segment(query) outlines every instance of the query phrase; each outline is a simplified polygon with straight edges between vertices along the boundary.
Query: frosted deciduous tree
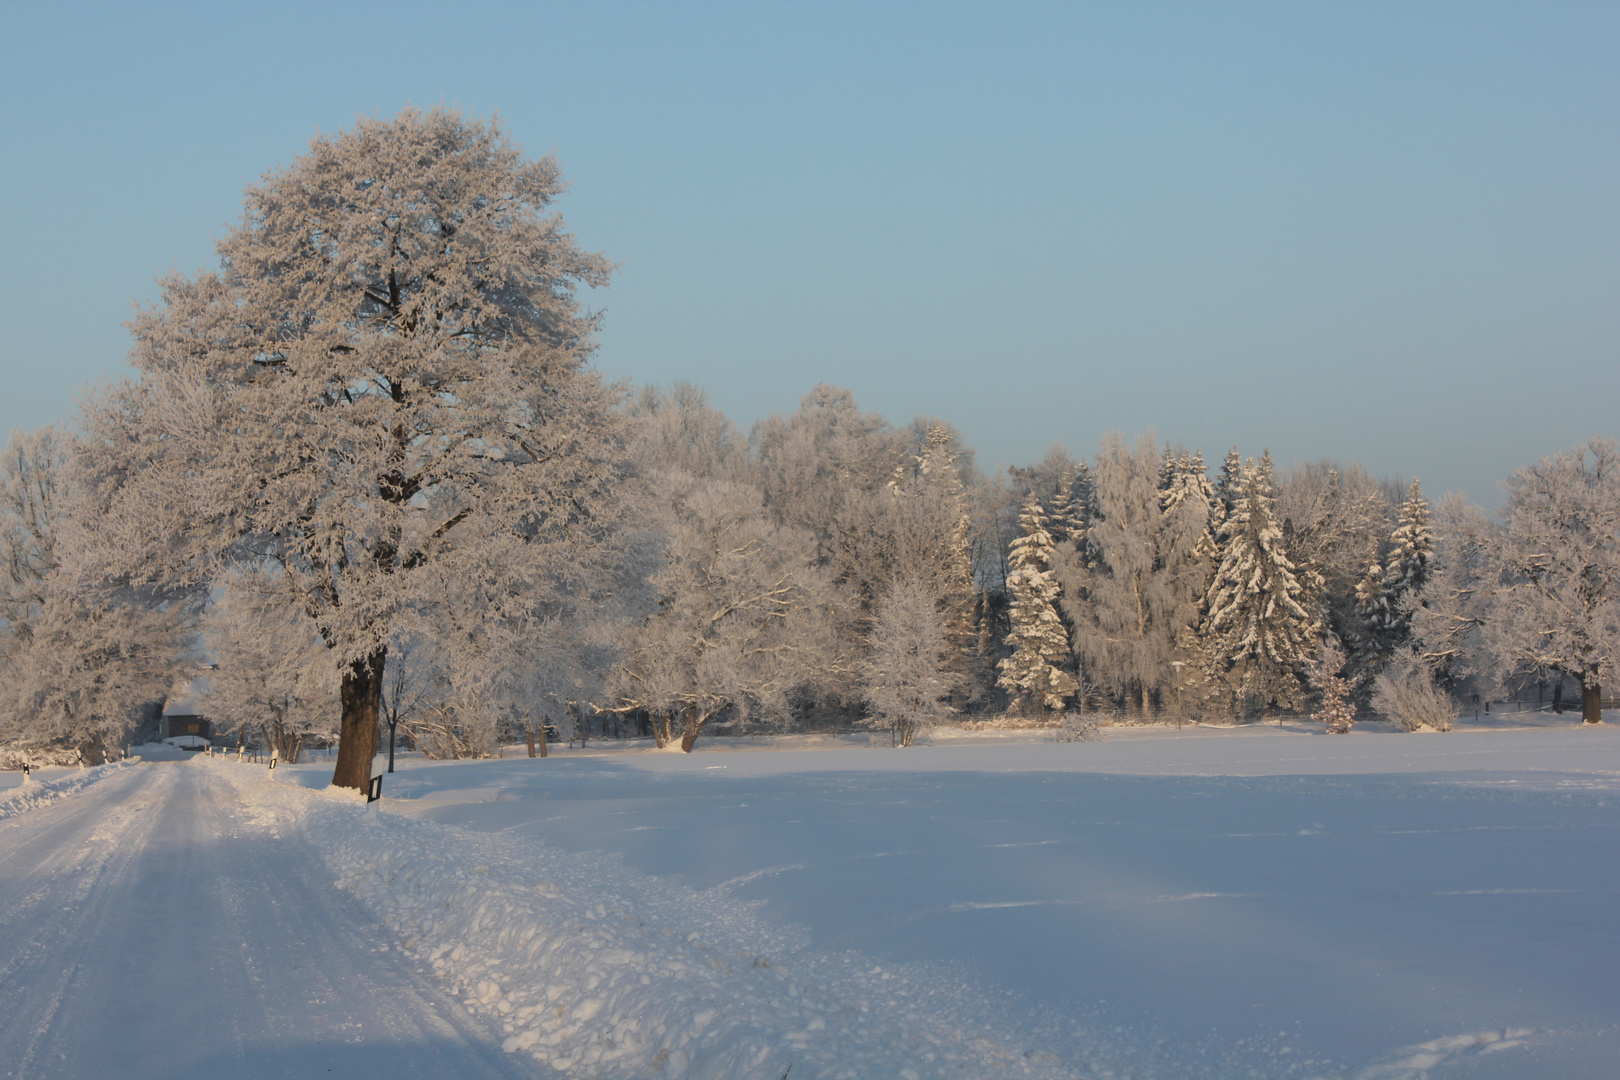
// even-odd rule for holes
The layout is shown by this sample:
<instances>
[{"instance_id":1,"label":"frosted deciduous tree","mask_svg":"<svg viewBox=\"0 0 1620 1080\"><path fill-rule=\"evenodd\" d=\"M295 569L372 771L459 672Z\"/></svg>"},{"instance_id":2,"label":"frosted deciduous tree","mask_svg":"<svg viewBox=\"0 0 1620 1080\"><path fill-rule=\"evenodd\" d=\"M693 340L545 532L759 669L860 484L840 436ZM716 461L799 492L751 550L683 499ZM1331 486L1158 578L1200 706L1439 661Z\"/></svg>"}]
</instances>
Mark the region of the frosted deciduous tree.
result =
<instances>
[{"instance_id":1,"label":"frosted deciduous tree","mask_svg":"<svg viewBox=\"0 0 1620 1080\"><path fill-rule=\"evenodd\" d=\"M1087 529L1083 561L1061 554L1058 561L1066 611L1074 628L1074 643L1088 681L1141 713L1149 709L1152 696L1174 677L1173 661L1185 632L1198 621L1198 605L1209 573L1199 545L1209 519L1209 505L1189 476L1185 482L1194 492L1167 489L1155 438L1145 435L1133 451L1116 435L1106 438L1094 460L1098 513ZM1171 494L1177 495L1168 514L1163 508Z\"/></svg>"},{"instance_id":2,"label":"frosted deciduous tree","mask_svg":"<svg viewBox=\"0 0 1620 1080\"><path fill-rule=\"evenodd\" d=\"M1416 732L1426 728L1438 732L1450 731L1458 715L1456 703L1449 693L1435 684L1432 670L1413 655L1399 656L1373 680L1372 706L1379 712L1408 732Z\"/></svg>"},{"instance_id":3,"label":"frosted deciduous tree","mask_svg":"<svg viewBox=\"0 0 1620 1080\"><path fill-rule=\"evenodd\" d=\"M1052 538L1046 530L1046 515L1037 496L1032 492L1025 499L1019 516L1020 536L1012 542L1007 587L1011 597L1007 643L1012 654L1000 662L999 685L1011 695L1034 706L1043 715L1048 709L1061 710L1069 697L1078 689L1078 681L1063 668L1071 652L1066 632L1055 606L1060 590L1051 569L1053 550Z\"/></svg>"},{"instance_id":4,"label":"frosted deciduous tree","mask_svg":"<svg viewBox=\"0 0 1620 1080\"><path fill-rule=\"evenodd\" d=\"M0 739L26 746L74 747L86 763L99 763L131 726L140 707L165 696L183 652L187 598L133 585L125 578L110 578L102 572L103 529L88 481L70 441L48 429L12 436L0 465L0 549L4 562L4 637L0 639Z\"/></svg>"},{"instance_id":5,"label":"frosted deciduous tree","mask_svg":"<svg viewBox=\"0 0 1620 1080\"><path fill-rule=\"evenodd\" d=\"M842 575L860 555L840 548L838 523L852 494L878 492L888 483L903 452L904 438L875 413L862 413L850 390L820 384L802 397L799 409L786 417L774 415L756 424L750 439L755 451L756 479L767 507L784 523L808 531L817 539L819 559Z\"/></svg>"},{"instance_id":6,"label":"frosted deciduous tree","mask_svg":"<svg viewBox=\"0 0 1620 1080\"><path fill-rule=\"evenodd\" d=\"M350 131L314 140L307 154L248 189L243 220L220 241L221 272L165 279L161 304L136 317L133 362L142 377L87 420L120 488L113 512L131 521L166 506L185 518L181 547L166 562L169 577L205 581L237 561L273 562L331 653L340 681L341 745L333 783L361 789L370 778L389 641L404 622L430 623L447 593L488 618L534 607L532 593L568 579L617 512L620 451L614 393L585 367L598 321L577 300L578 287L606 285L611 267L604 257L583 252L549 208L564 186L554 159L526 160L497 122L472 120L452 110L406 111L390 120L363 119Z\"/></svg>"},{"instance_id":7,"label":"frosted deciduous tree","mask_svg":"<svg viewBox=\"0 0 1620 1080\"><path fill-rule=\"evenodd\" d=\"M7 665L5 684L8 738L28 744L76 745L87 764L101 763L108 747L115 745L132 726L139 707L164 698L183 659L182 622L176 613L119 590L105 588L94 576L63 568L53 575L26 650Z\"/></svg>"},{"instance_id":8,"label":"frosted deciduous tree","mask_svg":"<svg viewBox=\"0 0 1620 1080\"><path fill-rule=\"evenodd\" d=\"M1500 579L1501 529L1456 493L1446 496L1436 508L1437 539L1423 605L1412 610L1413 644L1421 660L1448 686L1455 688L1471 683L1483 695L1489 693L1500 674L1485 631Z\"/></svg>"},{"instance_id":9,"label":"frosted deciduous tree","mask_svg":"<svg viewBox=\"0 0 1620 1080\"><path fill-rule=\"evenodd\" d=\"M1286 523L1285 537L1289 556L1301 570L1302 604L1321 618L1346 649L1349 664L1346 674L1362 697L1369 689L1369 679L1390 656L1387 638L1374 627L1384 613L1384 557L1396 519L1387 484L1374 480L1362 466L1323 462L1296 467L1285 482L1275 511Z\"/></svg>"},{"instance_id":10,"label":"frosted deciduous tree","mask_svg":"<svg viewBox=\"0 0 1620 1080\"><path fill-rule=\"evenodd\" d=\"M756 489L746 485L669 473L661 482L667 503L665 565L651 579L657 598L657 609L629 634L624 657L610 680L609 691L621 711L644 710L660 722L660 744L678 729L681 748L688 753L709 722L728 710L764 720L783 716L790 692L840 662L833 627L832 594L824 572L816 563L814 541L806 531L772 521Z\"/></svg>"},{"instance_id":11,"label":"frosted deciduous tree","mask_svg":"<svg viewBox=\"0 0 1620 1080\"><path fill-rule=\"evenodd\" d=\"M1273 518L1273 484L1263 461L1258 467L1251 459L1240 475L1241 494L1221 532L1222 558L1206 593L1203 633L1206 676L1243 709L1297 708L1305 698L1318 622L1299 601L1304 590L1284 549L1282 531Z\"/></svg>"},{"instance_id":12,"label":"frosted deciduous tree","mask_svg":"<svg viewBox=\"0 0 1620 1080\"><path fill-rule=\"evenodd\" d=\"M202 697L203 708L219 727L235 727L240 735L257 728L264 741L283 761L295 764L310 737L328 738L336 733L338 714L338 681L332 658L305 614L285 594L285 576L244 567L226 576L224 591L201 620L203 642L215 665L206 675L207 691Z\"/></svg>"},{"instance_id":13,"label":"frosted deciduous tree","mask_svg":"<svg viewBox=\"0 0 1620 1080\"><path fill-rule=\"evenodd\" d=\"M1516 472L1506 483L1505 531L1501 539L1501 583L1486 631L1501 662L1522 664L1574 678L1582 687L1584 723L1601 723L1601 688L1620 659L1620 443L1595 438L1585 445L1550 457Z\"/></svg>"},{"instance_id":14,"label":"frosted deciduous tree","mask_svg":"<svg viewBox=\"0 0 1620 1080\"><path fill-rule=\"evenodd\" d=\"M880 512L870 524L885 537L876 547L891 556L885 565L866 569L887 569L891 576L885 595L897 581L917 586L935 598L938 621L947 641L953 688L960 691L965 684L975 643L972 616L974 597L970 543L970 515L958 465L957 435L942 424L928 425L921 450L900 467L890 485L874 501Z\"/></svg>"},{"instance_id":15,"label":"frosted deciduous tree","mask_svg":"<svg viewBox=\"0 0 1620 1080\"><path fill-rule=\"evenodd\" d=\"M868 707L870 724L890 730L893 746L909 746L919 732L945 721L954 711L947 701L962 681L957 661L958 651L949 639L939 611L939 597L926 581L896 581L886 593L872 626L867 652L858 670Z\"/></svg>"},{"instance_id":16,"label":"frosted deciduous tree","mask_svg":"<svg viewBox=\"0 0 1620 1080\"><path fill-rule=\"evenodd\" d=\"M749 439L754 450L753 478L762 493L766 509L782 524L809 534L815 541L815 561L854 602L835 605L835 631L844 650L854 653L867 633L884 589L895 572L896 542L890 486L907 454L911 436L891 427L879 414L862 412L850 390L819 384L801 399L799 409L787 416L774 415L756 424ZM836 700L851 711L859 708L860 699L851 686L834 681L807 685L805 696Z\"/></svg>"},{"instance_id":17,"label":"frosted deciduous tree","mask_svg":"<svg viewBox=\"0 0 1620 1080\"><path fill-rule=\"evenodd\" d=\"M26 648L46 601L46 583L55 568L54 536L56 524L61 515L67 461L61 439L49 425L31 432L13 431L8 438L0 464L0 558L3 562L3 577L0 581L0 621L0 667Z\"/></svg>"},{"instance_id":18,"label":"frosted deciduous tree","mask_svg":"<svg viewBox=\"0 0 1620 1080\"><path fill-rule=\"evenodd\" d=\"M707 393L691 383L678 382L667 388L652 386L642 388L631 401L629 412L635 422L631 458L648 471L682 471L698 477L745 481L750 468L747 443L732 421L710 404Z\"/></svg>"}]
</instances>

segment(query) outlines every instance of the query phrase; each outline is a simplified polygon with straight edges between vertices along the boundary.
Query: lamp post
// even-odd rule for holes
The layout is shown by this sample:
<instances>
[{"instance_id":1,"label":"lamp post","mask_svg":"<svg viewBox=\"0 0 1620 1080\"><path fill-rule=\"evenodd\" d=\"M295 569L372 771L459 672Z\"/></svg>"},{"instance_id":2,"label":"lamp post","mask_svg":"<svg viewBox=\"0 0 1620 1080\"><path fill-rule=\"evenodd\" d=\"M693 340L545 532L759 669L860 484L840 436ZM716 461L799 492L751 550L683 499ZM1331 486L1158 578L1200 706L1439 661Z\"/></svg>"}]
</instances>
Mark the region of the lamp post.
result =
<instances>
[{"instance_id":1,"label":"lamp post","mask_svg":"<svg viewBox=\"0 0 1620 1080\"><path fill-rule=\"evenodd\" d=\"M1173 685L1175 693L1176 716L1178 731L1182 730L1184 719L1182 704L1182 674L1187 662L1180 660L1172 660L1169 665L1174 669Z\"/></svg>"}]
</instances>

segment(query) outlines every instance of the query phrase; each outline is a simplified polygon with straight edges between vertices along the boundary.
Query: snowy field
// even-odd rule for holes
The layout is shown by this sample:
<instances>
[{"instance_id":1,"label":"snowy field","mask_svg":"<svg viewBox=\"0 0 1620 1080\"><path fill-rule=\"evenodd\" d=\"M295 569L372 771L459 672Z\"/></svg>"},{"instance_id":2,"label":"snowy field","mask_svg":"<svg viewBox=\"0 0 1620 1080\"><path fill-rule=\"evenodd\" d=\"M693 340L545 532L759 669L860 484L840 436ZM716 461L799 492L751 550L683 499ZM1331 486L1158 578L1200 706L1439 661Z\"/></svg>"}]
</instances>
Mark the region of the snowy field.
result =
<instances>
[{"instance_id":1,"label":"snowy field","mask_svg":"<svg viewBox=\"0 0 1620 1080\"><path fill-rule=\"evenodd\" d=\"M1331 738L1303 728L1109 729L1103 742L1057 744L1031 732L960 735L901 752L839 739L711 740L690 756L613 747L480 762L402 761L374 822L350 799L323 792L328 762L275 770L217 759L60 771L25 789L0 781L0 1076L467 1076L764 1078L1093 1077L1613 1077L1619 1056L1620 728L1515 727L1511 719L1438 736L1362 732Z\"/></svg>"}]
</instances>

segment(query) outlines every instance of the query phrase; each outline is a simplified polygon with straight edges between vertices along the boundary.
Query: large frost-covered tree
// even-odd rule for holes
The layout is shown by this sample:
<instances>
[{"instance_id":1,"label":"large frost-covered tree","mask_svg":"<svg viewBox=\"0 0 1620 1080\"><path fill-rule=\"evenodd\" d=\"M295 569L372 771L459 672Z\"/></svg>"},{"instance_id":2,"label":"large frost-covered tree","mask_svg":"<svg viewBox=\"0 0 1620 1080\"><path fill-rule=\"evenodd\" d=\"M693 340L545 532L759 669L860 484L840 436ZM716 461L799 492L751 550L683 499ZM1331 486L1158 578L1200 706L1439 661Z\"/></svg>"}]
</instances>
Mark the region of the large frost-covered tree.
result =
<instances>
[{"instance_id":1,"label":"large frost-covered tree","mask_svg":"<svg viewBox=\"0 0 1620 1080\"><path fill-rule=\"evenodd\" d=\"M895 572L896 539L890 486L908 449L909 436L891 427L879 414L862 412L850 390L819 384L801 398L799 409L786 416L773 415L755 425L750 439L754 452L752 476L762 494L766 509L782 524L808 533L815 541L815 561L854 602L836 604L834 630L846 651L855 652L867 633L883 593ZM813 698L855 710L861 699L846 682L831 681L805 686L801 707Z\"/></svg>"},{"instance_id":2,"label":"large frost-covered tree","mask_svg":"<svg viewBox=\"0 0 1620 1080\"><path fill-rule=\"evenodd\" d=\"M629 634L625 653L608 686L621 711L641 710L653 716L661 746L678 732L681 748L688 752L710 721L730 709L743 716L768 719L784 716L789 695L801 685L837 664L833 605L825 571L816 563L813 538L804 530L770 520L756 488L728 481L700 479L674 472L659 478L666 519L665 565L651 577L658 607Z\"/></svg>"},{"instance_id":3,"label":"large frost-covered tree","mask_svg":"<svg viewBox=\"0 0 1620 1080\"><path fill-rule=\"evenodd\" d=\"M947 702L962 681L956 661L960 651L951 643L940 618L938 594L928 581L896 581L887 592L873 623L867 652L858 672L870 711L869 722L890 729L893 746L910 746L918 732L943 722L955 711Z\"/></svg>"},{"instance_id":4,"label":"large frost-covered tree","mask_svg":"<svg viewBox=\"0 0 1620 1080\"><path fill-rule=\"evenodd\" d=\"M1183 476L1174 458L1167 476L1153 435L1144 436L1133 450L1116 434L1105 439L1094 460L1097 514L1086 529L1084 551L1061 553L1058 560L1064 607L1074 627L1074 643L1089 682L1136 710L1146 712L1153 696L1174 679L1173 663L1187 631L1198 621L1198 606L1209 572L1202 542L1210 517L1209 492L1189 473Z\"/></svg>"},{"instance_id":5,"label":"large frost-covered tree","mask_svg":"<svg viewBox=\"0 0 1620 1080\"><path fill-rule=\"evenodd\" d=\"M1384 594L1384 556L1395 517L1389 483L1377 481L1361 465L1322 462L1295 467L1283 485L1275 514L1286 523L1285 536L1289 558L1299 567L1303 606L1319 616L1344 646L1348 657L1345 677L1358 686L1358 694L1365 698L1372 676L1390 656L1385 637L1373 628L1373 613Z\"/></svg>"},{"instance_id":6,"label":"large frost-covered tree","mask_svg":"<svg viewBox=\"0 0 1620 1080\"><path fill-rule=\"evenodd\" d=\"M1483 695L1493 689L1499 675L1485 630L1500 578L1501 528L1455 492L1442 500L1436 510L1438 533L1423 605L1412 609L1412 640L1420 659L1445 683L1454 689L1472 681Z\"/></svg>"},{"instance_id":7,"label":"large frost-covered tree","mask_svg":"<svg viewBox=\"0 0 1620 1080\"><path fill-rule=\"evenodd\" d=\"M1258 465L1251 459L1236 477L1241 491L1221 531L1222 558L1207 590L1202 635L1205 652L1205 673L1220 696L1227 696L1241 708L1297 708L1306 697L1317 632L1317 621L1300 602L1304 590L1283 546L1282 530L1274 519L1274 487L1268 457Z\"/></svg>"},{"instance_id":8,"label":"large frost-covered tree","mask_svg":"<svg viewBox=\"0 0 1620 1080\"><path fill-rule=\"evenodd\" d=\"M922 450L900 467L877 503L879 511L871 525L887 539L881 546L889 552L890 589L896 582L918 585L935 598L938 621L947 642L953 686L959 689L964 685L974 644L972 617L974 598L969 509L958 465L957 435L942 423L926 425Z\"/></svg>"},{"instance_id":9,"label":"large frost-covered tree","mask_svg":"<svg viewBox=\"0 0 1620 1080\"><path fill-rule=\"evenodd\" d=\"M1505 531L1501 539L1501 583L1486 631L1500 660L1574 678L1582 687L1584 723L1601 723L1601 688L1620 659L1620 443L1594 438L1588 444L1550 457L1516 472L1506 483Z\"/></svg>"},{"instance_id":10,"label":"large frost-covered tree","mask_svg":"<svg viewBox=\"0 0 1620 1080\"><path fill-rule=\"evenodd\" d=\"M615 511L618 449L614 393L585 367L597 321L577 300L577 288L608 283L609 261L581 250L549 207L565 186L554 159L526 160L498 124L438 108L361 121L352 130L314 140L308 153L248 190L243 220L218 243L221 272L165 279L161 304L136 317L133 362L142 377L87 418L105 474L112 520L173 525L182 542L163 567L169 578L209 579L234 562L273 563L329 651L340 681L341 745L333 783L358 788L368 783L389 642L402 621L429 622L445 596L489 619L536 608L535 592L560 592L591 557L593 538Z\"/></svg>"},{"instance_id":11,"label":"large frost-covered tree","mask_svg":"<svg viewBox=\"0 0 1620 1080\"><path fill-rule=\"evenodd\" d=\"M1036 494L1032 491L1025 499L1020 513L1018 538L1013 541L1007 585L1011 597L1007 643L1013 652L1000 663L999 685L1011 695L1025 702L1032 702L1042 714L1049 709L1061 709L1078 687L1078 681L1063 668L1070 654L1067 633L1055 605L1061 590L1052 573L1053 542L1046 528L1046 515Z\"/></svg>"},{"instance_id":12,"label":"large frost-covered tree","mask_svg":"<svg viewBox=\"0 0 1620 1080\"><path fill-rule=\"evenodd\" d=\"M97 764L133 723L138 708L166 695L183 651L184 597L133 585L126 576L109 576L103 572L104 526L71 441L49 429L12 435L0 464L0 551L5 567L0 654L0 739L26 746L53 745L78 748L81 760Z\"/></svg>"}]
</instances>

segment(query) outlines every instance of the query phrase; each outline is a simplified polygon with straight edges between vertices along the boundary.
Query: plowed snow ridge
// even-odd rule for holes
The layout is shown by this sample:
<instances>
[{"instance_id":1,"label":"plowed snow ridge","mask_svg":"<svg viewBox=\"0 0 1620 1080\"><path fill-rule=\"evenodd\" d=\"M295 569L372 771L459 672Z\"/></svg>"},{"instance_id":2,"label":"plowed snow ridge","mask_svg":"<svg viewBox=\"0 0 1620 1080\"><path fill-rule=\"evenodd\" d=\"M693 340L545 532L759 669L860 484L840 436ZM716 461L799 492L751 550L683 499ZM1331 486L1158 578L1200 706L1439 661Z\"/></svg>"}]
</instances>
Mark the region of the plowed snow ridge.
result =
<instances>
[{"instance_id":1,"label":"plowed snow ridge","mask_svg":"<svg viewBox=\"0 0 1620 1080\"><path fill-rule=\"evenodd\" d=\"M34 781L0 792L0 821L64 798L78 795L91 785L136 764L130 760L80 770L67 776L45 781Z\"/></svg>"},{"instance_id":2,"label":"plowed snow ridge","mask_svg":"<svg viewBox=\"0 0 1620 1080\"><path fill-rule=\"evenodd\" d=\"M863 1077L1070 1077L1079 1075L1057 1056L997 1026L1005 1014L998 1004L943 976L928 978L864 963L852 955L816 956L794 951L802 944L765 924L719 889L704 893L621 870L613 860L551 853L534 842L473 833L386 814L372 820L350 799L269 782L228 763L202 763L239 786L247 804L295 817L345 888L379 916L406 952L428 962L474 1014L491 1016L506 1034L504 1048L572 1076L603 1078L660 1076L675 1080L773 1080L785 1076L852 1080Z\"/></svg>"}]
</instances>

